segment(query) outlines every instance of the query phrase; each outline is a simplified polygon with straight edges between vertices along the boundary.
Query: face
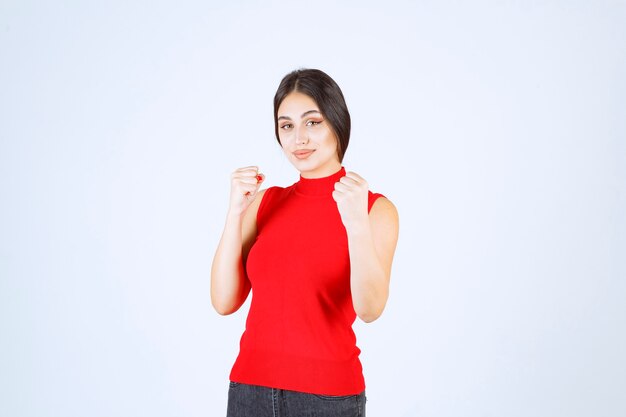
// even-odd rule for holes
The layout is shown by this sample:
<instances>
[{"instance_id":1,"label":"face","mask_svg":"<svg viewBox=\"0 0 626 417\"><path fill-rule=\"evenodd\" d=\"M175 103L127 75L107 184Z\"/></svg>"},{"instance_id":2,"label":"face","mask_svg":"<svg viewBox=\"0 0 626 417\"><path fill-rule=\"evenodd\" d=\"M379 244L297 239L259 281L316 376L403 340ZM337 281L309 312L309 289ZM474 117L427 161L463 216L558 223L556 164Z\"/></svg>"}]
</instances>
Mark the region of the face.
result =
<instances>
[{"instance_id":1,"label":"face","mask_svg":"<svg viewBox=\"0 0 626 417\"><path fill-rule=\"evenodd\" d=\"M306 94L295 91L286 96L278 108L277 117L279 137L283 150L290 161L300 172L303 178L319 178L332 175L340 169L341 165L337 153L337 140L330 126L323 116L314 100Z\"/></svg>"}]
</instances>

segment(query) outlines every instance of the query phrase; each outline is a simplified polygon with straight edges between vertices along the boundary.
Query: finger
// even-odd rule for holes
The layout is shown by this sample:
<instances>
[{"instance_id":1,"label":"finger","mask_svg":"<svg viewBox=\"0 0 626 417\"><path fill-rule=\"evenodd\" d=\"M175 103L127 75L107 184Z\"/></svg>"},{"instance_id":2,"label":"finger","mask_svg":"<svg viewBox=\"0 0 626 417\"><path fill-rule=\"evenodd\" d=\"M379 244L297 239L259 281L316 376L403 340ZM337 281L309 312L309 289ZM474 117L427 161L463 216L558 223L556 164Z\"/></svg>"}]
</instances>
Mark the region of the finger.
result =
<instances>
[{"instance_id":1,"label":"finger","mask_svg":"<svg viewBox=\"0 0 626 417\"><path fill-rule=\"evenodd\" d=\"M253 190L250 190L246 191L244 195L248 197L253 196L255 196L265 178L265 174L259 173L254 178L254 182L250 181L246 181L246 184L250 184L249 185L253 184L255 185Z\"/></svg>"},{"instance_id":2,"label":"finger","mask_svg":"<svg viewBox=\"0 0 626 417\"><path fill-rule=\"evenodd\" d=\"M248 168L243 168L234 172L232 176L243 178L253 177L256 178L257 182L261 182L264 178L265 180L265 175L258 171L260 170L256 167L252 167Z\"/></svg>"},{"instance_id":3,"label":"finger","mask_svg":"<svg viewBox=\"0 0 626 417\"><path fill-rule=\"evenodd\" d=\"M243 184L256 186L258 183L258 182L255 177L245 177L241 178L236 178L235 181L236 184L245 185Z\"/></svg>"},{"instance_id":4,"label":"finger","mask_svg":"<svg viewBox=\"0 0 626 417\"><path fill-rule=\"evenodd\" d=\"M254 197L258 193L259 189L259 187L258 186L253 189L254 190L247 191L244 195L247 197L251 196Z\"/></svg>"},{"instance_id":5,"label":"finger","mask_svg":"<svg viewBox=\"0 0 626 417\"><path fill-rule=\"evenodd\" d=\"M344 193L349 191L352 187L351 187L346 184L341 182L337 182L334 186L334 190L340 193Z\"/></svg>"},{"instance_id":6,"label":"finger","mask_svg":"<svg viewBox=\"0 0 626 417\"><path fill-rule=\"evenodd\" d=\"M231 177L231 181L233 184L240 183L244 183L255 184L258 182L256 178L256 176L246 175L235 175Z\"/></svg>"},{"instance_id":7,"label":"finger","mask_svg":"<svg viewBox=\"0 0 626 417\"><path fill-rule=\"evenodd\" d=\"M234 171L232 174L233 177L246 176L256 176L258 173L258 167L246 167L244 168L240 168Z\"/></svg>"},{"instance_id":8,"label":"finger","mask_svg":"<svg viewBox=\"0 0 626 417\"><path fill-rule=\"evenodd\" d=\"M365 179L361 177L361 176L354 172L349 171L347 172L346 173L346 177L350 178L356 181L357 182L362 183L360 182L365 182Z\"/></svg>"},{"instance_id":9,"label":"finger","mask_svg":"<svg viewBox=\"0 0 626 417\"><path fill-rule=\"evenodd\" d=\"M259 171L253 170L245 170L247 171L236 172L232 174L233 179L248 179L253 181L258 182L265 178L264 174L257 172Z\"/></svg>"},{"instance_id":10,"label":"finger","mask_svg":"<svg viewBox=\"0 0 626 417\"><path fill-rule=\"evenodd\" d=\"M258 188L257 184L246 184L242 183L238 188L239 188L239 192L241 192L245 194L247 193L256 192Z\"/></svg>"},{"instance_id":11,"label":"finger","mask_svg":"<svg viewBox=\"0 0 626 417\"><path fill-rule=\"evenodd\" d=\"M244 170L240 171L235 171L233 174L234 177L255 177L258 175L258 171L256 170Z\"/></svg>"},{"instance_id":12,"label":"finger","mask_svg":"<svg viewBox=\"0 0 626 417\"><path fill-rule=\"evenodd\" d=\"M353 178L347 177L349 176L345 176L341 178L339 182L347 186L358 186L359 184L359 182Z\"/></svg>"},{"instance_id":13,"label":"finger","mask_svg":"<svg viewBox=\"0 0 626 417\"><path fill-rule=\"evenodd\" d=\"M236 172L239 171L243 172L246 171L251 171L258 172L259 168L258 166L249 166L247 167L238 168L236 171Z\"/></svg>"}]
</instances>

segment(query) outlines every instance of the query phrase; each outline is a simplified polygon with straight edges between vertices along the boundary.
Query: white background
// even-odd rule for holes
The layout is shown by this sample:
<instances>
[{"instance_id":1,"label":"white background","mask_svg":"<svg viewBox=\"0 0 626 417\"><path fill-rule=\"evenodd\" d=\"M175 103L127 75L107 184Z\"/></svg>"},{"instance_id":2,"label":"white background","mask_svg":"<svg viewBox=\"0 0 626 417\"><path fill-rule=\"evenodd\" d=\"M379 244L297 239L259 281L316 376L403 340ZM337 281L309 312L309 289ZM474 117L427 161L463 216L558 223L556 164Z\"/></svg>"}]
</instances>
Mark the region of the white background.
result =
<instances>
[{"instance_id":1,"label":"white background","mask_svg":"<svg viewBox=\"0 0 626 417\"><path fill-rule=\"evenodd\" d=\"M230 171L241 165L257 164L267 176L267 185L290 185L298 175L284 157L273 136L272 99L281 77L297 67L321 68L341 85L353 117L353 134L344 164L369 180L372 189L388 196L400 210L401 230L388 306L382 318L371 324L355 323L367 384L368 416L626 416L626 143L626 1L450 1L164 2L44 2L3 0L0 13L0 416L225 416L228 373L236 356L248 305L232 316L220 317L211 309L209 295L210 264L225 218Z\"/></svg>"}]
</instances>

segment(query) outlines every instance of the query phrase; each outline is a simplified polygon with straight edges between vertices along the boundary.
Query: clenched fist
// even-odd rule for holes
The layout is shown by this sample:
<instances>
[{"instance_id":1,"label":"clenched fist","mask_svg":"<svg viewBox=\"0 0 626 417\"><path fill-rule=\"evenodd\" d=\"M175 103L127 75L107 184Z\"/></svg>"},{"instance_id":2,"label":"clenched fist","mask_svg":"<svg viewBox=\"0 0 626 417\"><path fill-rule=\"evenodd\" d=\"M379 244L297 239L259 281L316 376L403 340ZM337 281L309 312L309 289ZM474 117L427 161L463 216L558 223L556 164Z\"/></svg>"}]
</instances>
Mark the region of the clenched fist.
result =
<instances>
[{"instance_id":1,"label":"clenched fist","mask_svg":"<svg viewBox=\"0 0 626 417\"><path fill-rule=\"evenodd\" d=\"M249 206L253 202L260 187L265 178L265 175L259 173L258 167L254 166L240 168L231 173L231 186L229 211L230 211L236 214L242 214Z\"/></svg>"},{"instance_id":2,"label":"clenched fist","mask_svg":"<svg viewBox=\"0 0 626 417\"><path fill-rule=\"evenodd\" d=\"M347 172L345 176L340 179L335 185L332 197L336 202L343 223L346 229L360 225L368 221L368 184L364 179L354 172Z\"/></svg>"}]
</instances>

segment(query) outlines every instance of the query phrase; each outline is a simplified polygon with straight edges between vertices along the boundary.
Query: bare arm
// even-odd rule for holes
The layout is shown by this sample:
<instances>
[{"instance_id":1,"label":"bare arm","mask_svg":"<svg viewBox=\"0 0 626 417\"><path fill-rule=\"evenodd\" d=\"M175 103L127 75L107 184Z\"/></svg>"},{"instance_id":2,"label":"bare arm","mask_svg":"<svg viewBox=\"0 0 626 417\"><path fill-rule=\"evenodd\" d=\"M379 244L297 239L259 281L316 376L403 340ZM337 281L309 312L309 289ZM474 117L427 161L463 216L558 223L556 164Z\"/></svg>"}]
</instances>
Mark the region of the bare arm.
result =
<instances>
[{"instance_id":1,"label":"bare arm","mask_svg":"<svg viewBox=\"0 0 626 417\"><path fill-rule=\"evenodd\" d=\"M388 298L391 268L398 237L399 225L398 213L394 205L387 199L382 197L376 200L368 216L367 209L367 183L355 173L350 172L336 184L333 196L337 202L340 213L347 233L351 272L350 281L354 309L358 316L365 322L370 322L375 320L382 314Z\"/></svg>"},{"instance_id":2,"label":"bare arm","mask_svg":"<svg viewBox=\"0 0 626 417\"><path fill-rule=\"evenodd\" d=\"M258 191L263 178L257 181L258 167L248 167L236 170L231 176L231 192L229 208L224 229L214 257L211 272L211 301L213 306L218 313L224 315L230 314L238 310L245 301L250 291L250 283L247 277L244 266L247 255L256 236L256 216L264 191Z\"/></svg>"},{"instance_id":3,"label":"bare arm","mask_svg":"<svg viewBox=\"0 0 626 417\"><path fill-rule=\"evenodd\" d=\"M374 204L369 215L369 221L357 226L347 229L351 271L351 288L354 308L360 318L366 322L374 321L382 314L388 298L392 262L398 236L399 222L396 208L388 199L380 197Z\"/></svg>"}]
</instances>

